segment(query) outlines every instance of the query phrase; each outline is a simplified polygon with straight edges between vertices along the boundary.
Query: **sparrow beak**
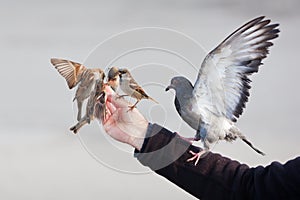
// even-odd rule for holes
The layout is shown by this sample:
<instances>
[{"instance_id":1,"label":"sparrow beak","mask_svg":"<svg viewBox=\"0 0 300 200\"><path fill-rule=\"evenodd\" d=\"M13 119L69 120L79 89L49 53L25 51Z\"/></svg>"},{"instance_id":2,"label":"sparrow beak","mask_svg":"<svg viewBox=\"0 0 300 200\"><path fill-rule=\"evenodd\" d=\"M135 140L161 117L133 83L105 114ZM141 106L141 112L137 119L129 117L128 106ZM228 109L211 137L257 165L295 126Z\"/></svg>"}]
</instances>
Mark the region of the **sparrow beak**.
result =
<instances>
[{"instance_id":1,"label":"sparrow beak","mask_svg":"<svg viewBox=\"0 0 300 200\"><path fill-rule=\"evenodd\" d=\"M122 74L118 71L117 75L120 79L122 75Z\"/></svg>"},{"instance_id":2,"label":"sparrow beak","mask_svg":"<svg viewBox=\"0 0 300 200\"><path fill-rule=\"evenodd\" d=\"M127 72L125 70L121 69L119 69L118 73L119 71L119 75L125 74Z\"/></svg>"},{"instance_id":3,"label":"sparrow beak","mask_svg":"<svg viewBox=\"0 0 300 200\"><path fill-rule=\"evenodd\" d=\"M125 72L120 70L119 70L118 74L119 78L122 78L122 75L126 73Z\"/></svg>"}]
</instances>

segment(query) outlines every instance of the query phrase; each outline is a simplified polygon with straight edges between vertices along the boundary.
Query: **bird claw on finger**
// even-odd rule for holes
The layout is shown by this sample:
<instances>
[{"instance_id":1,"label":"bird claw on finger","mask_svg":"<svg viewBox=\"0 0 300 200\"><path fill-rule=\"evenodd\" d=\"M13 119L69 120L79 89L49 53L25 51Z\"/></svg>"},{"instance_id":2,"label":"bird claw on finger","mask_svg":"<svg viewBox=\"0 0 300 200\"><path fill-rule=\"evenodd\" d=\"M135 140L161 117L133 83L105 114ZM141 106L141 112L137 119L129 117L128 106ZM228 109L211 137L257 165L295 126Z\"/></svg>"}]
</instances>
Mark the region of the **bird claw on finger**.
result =
<instances>
[{"instance_id":1,"label":"bird claw on finger","mask_svg":"<svg viewBox=\"0 0 300 200\"><path fill-rule=\"evenodd\" d=\"M134 104L133 106L128 106L129 108L127 112L131 111L135 108Z\"/></svg>"},{"instance_id":2,"label":"bird claw on finger","mask_svg":"<svg viewBox=\"0 0 300 200\"><path fill-rule=\"evenodd\" d=\"M195 167L198 163L200 159L203 154L207 153L206 150L203 150L197 153L194 152L190 150L189 153L192 154L192 157L188 159L187 158L187 162L190 162L195 160L194 166L195 164Z\"/></svg>"},{"instance_id":3,"label":"bird claw on finger","mask_svg":"<svg viewBox=\"0 0 300 200\"><path fill-rule=\"evenodd\" d=\"M130 96L128 95L118 95L117 93L116 98L116 100L120 99L126 96Z\"/></svg>"}]
</instances>

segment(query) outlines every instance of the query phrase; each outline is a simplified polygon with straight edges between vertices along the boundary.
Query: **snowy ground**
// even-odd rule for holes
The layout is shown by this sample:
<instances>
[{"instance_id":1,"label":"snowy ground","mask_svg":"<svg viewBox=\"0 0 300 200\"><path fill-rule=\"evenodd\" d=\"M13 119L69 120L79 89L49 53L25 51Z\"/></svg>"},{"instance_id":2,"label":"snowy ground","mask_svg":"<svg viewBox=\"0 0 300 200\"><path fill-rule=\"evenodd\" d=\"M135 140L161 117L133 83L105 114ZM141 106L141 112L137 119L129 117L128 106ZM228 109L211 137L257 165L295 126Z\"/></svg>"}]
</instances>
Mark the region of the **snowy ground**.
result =
<instances>
[{"instance_id":1,"label":"snowy ground","mask_svg":"<svg viewBox=\"0 0 300 200\"><path fill-rule=\"evenodd\" d=\"M132 1L64 1L31 1L14 2L0 1L0 14L1 27L0 48L2 68L0 75L0 82L2 95L0 107L0 199L14 200L19 199L27 200L44 199L140 199L194 199L192 196L179 189L161 177L151 173L132 158L132 149L114 142L105 137L101 128L95 122L89 127L83 128L80 137L72 135L67 129L74 123L74 114L71 101L73 93L69 92L64 81L48 62L51 57L59 57L72 59L81 62L85 60L97 44L114 34L137 27L153 26L174 29L192 37L208 50L213 48L236 28L248 20L260 15L265 15L280 24L281 33L259 73L253 76L253 80L250 101L238 124L240 128L255 145L268 154L264 157L258 155L239 140L231 144L222 142L212 150L251 166L266 165L275 160L284 162L299 155L299 145L300 135L298 130L300 105L298 53L300 44L300 28L299 2L295 0L257 1L223 1L215 0L201 3L197 1ZM166 123L159 110L153 110L151 121L166 125L169 129L175 131L180 120L173 106L169 105ZM163 106L168 106L173 98L173 94L149 89ZM108 167L104 164L123 170L145 172L141 175L124 173ZM181 133L193 135L194 131L183 123L181 127ZM149 114L142 109L154 105L149 102L142 102L140 106L142 112L150 119ZM164 84L168 84L169 78L159 77ZM188 74L190 80L195 80L196 74ZM90 153L83 147L82 142L86 144ZM143 77L139 76L138 81L143 82ZM192 56L196 52L188 52ZM203 51L199 60L204 56ZM118 154L120 147L122 154Z\"/></svg>"}]
</instances>

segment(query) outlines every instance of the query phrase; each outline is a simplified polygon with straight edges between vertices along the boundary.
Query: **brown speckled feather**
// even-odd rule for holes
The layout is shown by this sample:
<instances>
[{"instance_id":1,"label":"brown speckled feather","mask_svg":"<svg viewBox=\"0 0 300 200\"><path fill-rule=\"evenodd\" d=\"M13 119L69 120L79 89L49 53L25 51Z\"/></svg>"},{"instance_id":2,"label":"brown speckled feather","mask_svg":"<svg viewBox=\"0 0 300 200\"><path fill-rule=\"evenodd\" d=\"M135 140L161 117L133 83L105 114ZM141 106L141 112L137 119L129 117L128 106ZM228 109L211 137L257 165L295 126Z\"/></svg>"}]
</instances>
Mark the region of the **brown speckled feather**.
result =
<instances>
[{"instance_id":1,"label":"brown speckled feather","mask_svg":"<svg viewBox=\"0 0 300 200\"><path fill-rule=\"evenodd\" d=\"M82 74L86 69L87 68L83 65L82 64L67 60L61 59L53 58L52 57L51 62L62 76L66 79L69 89L71 89L75 87L78 83Z\"/></svg>"}]
</instances>

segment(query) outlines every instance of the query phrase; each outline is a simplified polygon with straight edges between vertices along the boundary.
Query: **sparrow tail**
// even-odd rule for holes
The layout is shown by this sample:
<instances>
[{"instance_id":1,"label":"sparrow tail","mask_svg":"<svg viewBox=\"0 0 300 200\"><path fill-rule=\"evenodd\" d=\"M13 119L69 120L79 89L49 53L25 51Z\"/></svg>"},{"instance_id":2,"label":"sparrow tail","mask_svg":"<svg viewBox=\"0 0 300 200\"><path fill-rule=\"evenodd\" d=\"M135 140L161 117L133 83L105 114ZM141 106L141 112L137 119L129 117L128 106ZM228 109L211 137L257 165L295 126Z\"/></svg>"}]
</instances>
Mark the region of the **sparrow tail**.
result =
<instances>
[{"instance_id":1,"label":"sparrow tail","mask_svg":"<svg viewBox=\"0 0 300 200\"><path fill-rule=\"evenodd\" d=\"M158 102L154 99L152 97L148 96L148 98L146 99L148 99L158 104L160 103Z\"/></svg>"}]
</instances>

